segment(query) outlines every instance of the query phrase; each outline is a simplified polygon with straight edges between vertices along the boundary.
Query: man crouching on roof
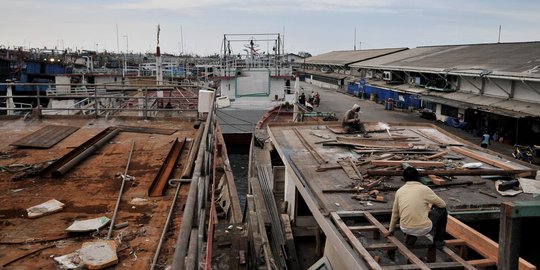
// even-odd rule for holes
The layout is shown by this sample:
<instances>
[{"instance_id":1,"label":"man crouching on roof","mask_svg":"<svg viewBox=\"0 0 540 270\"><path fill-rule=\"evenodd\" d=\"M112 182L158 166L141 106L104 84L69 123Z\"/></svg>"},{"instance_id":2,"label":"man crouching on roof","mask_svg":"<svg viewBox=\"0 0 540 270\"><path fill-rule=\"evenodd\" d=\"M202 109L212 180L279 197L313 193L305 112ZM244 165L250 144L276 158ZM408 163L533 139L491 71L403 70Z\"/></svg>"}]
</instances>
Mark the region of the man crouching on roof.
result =
<instances>
[{"instance_id":1,"label":"man crouching on roof","mask_svg":"<svg viewBox=\"0 0 540 270\"><path fill-rule=\"evenodd\" d=\"M406 235L405 243L410 246L414 245L418 236L422 236L432 231L434 232L433 243L437 249L441 250L444 245L444 234L446 230L447 216L446 203L439 197L428 187L422 184L419 180L419 172L413 167L407 167L403 173L405 184L397 190L394 201L388 235L393 235L398 218L399 218L401 231ZM430 204L432 206L430 211Z\"/></svg>"},{"instance_id":2,"label":"man crouching on roof","mask_svg":"<svg viewBox=\"0 0 540 270\"><path fill-rule=\"evenodd\" d=\"M354 104L351 110L346 111L342 119L342 126L345 133L349 133L364 132L364 127L359 117L360 110L360 106L358 104Z\"/></svg>"}]
</instances>

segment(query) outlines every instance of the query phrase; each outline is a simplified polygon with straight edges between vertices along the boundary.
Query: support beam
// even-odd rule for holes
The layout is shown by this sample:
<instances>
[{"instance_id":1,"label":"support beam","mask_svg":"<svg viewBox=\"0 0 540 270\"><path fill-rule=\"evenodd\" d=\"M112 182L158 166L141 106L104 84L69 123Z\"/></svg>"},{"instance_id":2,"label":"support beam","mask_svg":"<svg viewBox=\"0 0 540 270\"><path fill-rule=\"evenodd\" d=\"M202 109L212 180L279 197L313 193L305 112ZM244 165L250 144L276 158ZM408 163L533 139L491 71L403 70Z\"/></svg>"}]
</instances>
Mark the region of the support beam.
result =
<instances>
[{"instance_id":1,"label":"support beam","mask_svg":"<svg viewBox=\"0 0 540 270\"><path fill-rule=\"evenodd\" d=\"M493 79L489 78L490 81L505 93L508 95L508 98L511 98L511 91L507 90L499 84Z\"/></svg>"},{"instance_id":2,"label":"support beam","mask_svg":"<svg viewBox=\"0 0 540 270\"><path fill-rule=\"evenodd\" d=\"M487 259L490 259L494 261L498 261L498 251L499 245L495 242L489 238L453 217L448 215L448 221L446 229L447 233L451 235L456 238L464 240L468 246L479 254L483 256ZM519 258L519 270L536 270L536 267L523 259Z\"/></svg>"},{"instance_id":3,"label":"support beam","mask_svg":"<svg viewBox=\"0 0 540 270\"><path fill-rule=\"evenodd\" d=\"M522 265L522 259L519 259L522 233L521 230L522 217L540 217L540 201L517 201L515 202L502 202L501 207L499 241L500 246L498 256L499 260L498 261L500 269L507 269L511 270L518 269L525 269Z\"/></svg>"}]
</instances>

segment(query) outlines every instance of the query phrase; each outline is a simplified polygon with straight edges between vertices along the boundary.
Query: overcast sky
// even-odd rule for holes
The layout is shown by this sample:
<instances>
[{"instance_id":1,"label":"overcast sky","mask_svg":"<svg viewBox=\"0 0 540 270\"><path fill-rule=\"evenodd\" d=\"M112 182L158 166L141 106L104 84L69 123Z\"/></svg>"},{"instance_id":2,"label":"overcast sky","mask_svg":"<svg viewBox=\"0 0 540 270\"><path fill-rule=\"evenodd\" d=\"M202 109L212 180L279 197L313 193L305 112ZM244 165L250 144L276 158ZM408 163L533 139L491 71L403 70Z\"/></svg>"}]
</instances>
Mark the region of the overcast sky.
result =
<instances>
[{"instance_id":1,"label":"overcast sky","mask_svg":"<svg viewBox=\"0 0 540 270\"><path fill-rule=\"evenodd\" d=\"M314 55L336 50L351 50L354 46L354 29L357 28L357 49L410 47L429 45L497 42L499 25L502 25L501 42L528 41L540 41L540 1L534 0L506 1L490 0L477 1L471 0L417 0L413 1L399 0L92 0L0 0L0 45L9 46L75 48L81 49L117 51L116 25L118 25L119 49L123 52L128 44L130 51L139 52L153 51L156 45L157 24L161 25L161 47L164 52L178 54L182 48L180 34L182 28L184 42L183 47L184 52L204 55L218 53L225 33L285 33L285 51L290 52L308 51ZM263 43L261 49L266 50Z\"/></svg>"}]
</instances>

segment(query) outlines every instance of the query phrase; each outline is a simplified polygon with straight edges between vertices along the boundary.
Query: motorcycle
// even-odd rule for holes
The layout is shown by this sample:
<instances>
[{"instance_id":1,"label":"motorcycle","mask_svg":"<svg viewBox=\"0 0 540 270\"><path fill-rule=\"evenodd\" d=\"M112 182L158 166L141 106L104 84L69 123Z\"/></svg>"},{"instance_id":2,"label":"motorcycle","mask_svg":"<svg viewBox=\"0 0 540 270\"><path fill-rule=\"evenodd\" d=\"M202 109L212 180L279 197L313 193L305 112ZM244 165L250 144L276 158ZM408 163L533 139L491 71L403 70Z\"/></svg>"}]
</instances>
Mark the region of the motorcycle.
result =
<instances>
[{"instance_id":1,"label":"motorcycle","mask_svg":"<svg viewBox=\"0 0 540 270\"><path fill-rule=\"evenodd\" d=\"M512 156L517 159L531 163L537 163L539 158L540 152L540 146L535 145L533 146L529 146L519 145L515 144L513 149Z\"/></svg>"}]
</instances>

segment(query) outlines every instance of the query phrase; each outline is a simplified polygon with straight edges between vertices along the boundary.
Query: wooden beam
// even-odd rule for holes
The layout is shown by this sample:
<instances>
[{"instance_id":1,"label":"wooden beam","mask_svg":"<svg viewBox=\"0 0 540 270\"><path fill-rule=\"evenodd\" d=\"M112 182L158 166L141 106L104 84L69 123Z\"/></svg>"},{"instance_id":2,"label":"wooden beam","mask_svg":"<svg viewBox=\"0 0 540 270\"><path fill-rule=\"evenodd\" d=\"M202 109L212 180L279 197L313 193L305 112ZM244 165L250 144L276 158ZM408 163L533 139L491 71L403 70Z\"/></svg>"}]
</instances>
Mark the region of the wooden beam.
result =
<instances>
[{"instance_id":1,"label":"wooden beam","mask_svg":"<svg viewBox=\"0 0 540 270\"><path fill-rule=\"evenodd\" d=\"M492 175L511 176L526 173L532 171L526 170L509 170L487 169L461 170L456 169L450 170L423 170L418 172L420 176L432 175L443 176L463 176L486 175ZM399 176L403 175L403 170L367 170L367 174L371 176Z\"/></svg>"},{"instance_id":2,"label":"wooden beam","mask_svg":"<svg viewBox=\"0 0 540 270\"><path fill-rule=\"evenodd\" d=\"M435 263L430 263L424 264L431 269L462 269L462 265L456 262L437 262ZM418 266L413 264L407 264L403 265L394 265L384 266L383 269L386 270L401 270L418 269L422 269Z\"/></svg>"},{"instance_id":3,"label":"wooden beam","mask_svg":"<svg viewBox=\"0 0 540 270\"><path fill-rule=\"evenodd\" d=\"M359 254L367 263L371 269L382 269L381 267L369 253L347 226L340 216L335 212L331 212L331 215L336 224L344 234L350 242L353 247Z\"/></svg>"},{"instance_id":4,"label":"wooden beam","mask_svg":"<svg viewBox=\"0 0 540 270\"><path fill-rule=\"evenodd\" d=\"M506 170L510 170L515 169L515 168L504 163L504 160L500 161L494 160L487 157L481 155L481 154L473 152L462 147L450 147L450 150L474 159L485 163L496 167L502 169Z\"/></svg>"},{"instance_id":5,"label":"wooden beam","mask_svg":"<svg viewBox=\"0 0 540 270\"><path fill-rule=\"evenodd\" d=\"M444 151L443 151L436 154L434 154L430 156L429 156L425 158L428 159L428 160L444 156L444 155L448 154L448 150Z\"/></svg>"},{"instance_id":6,"label":"wooden beam","mask_svg":"<svg viewBox=\"0 0 540 270\"><path fill-rule=\"evenodd\" d=\"M489 238L453 217L448 215L448 221L446 229L447 233L451 235L456 238L464 240L470 248L474 250L478 253L486 258L494 261L498 261L498 244ZM528 262L521 258L519 260L519 270L534 270L537 268Z\"/></svg>"},{"instance_id":7,"label":"wooden beam","mask_svg":"<svg viewBox=\"0 0 540 270\"><path fill-rule=\"evenodd\" d=\"M378 230L378 227L377 227L373 225L365 225L363 226L348 226L349 230L354 231L371 231Z\"/></svg>"},{"instance_id":8,"label":"wooden beam","mask_svg":"<svg viewBox=\"0 0 540 270\"><path fill-rule=\"evenodd\" d=\"M394 236L387 236L386 238L397 247L400 253L413 263L418 266L418 269L431 269L421 260L412 252L400 241ZM379 228L379 231L385 235L387 235L388 231L375 217L368 212L364 212L364 216L374 225Z\"/></svg>"},{"instance_id":9,"label":"wooden beam","mask_svg":"<svg viewBox=\"0 0 540 270\"><path fill-rule=\"evenodd\" d=\"M435 175L428 175L428 177L431 181L434 184L439 186L442 185L446 184L447 181Z\"/></svg>"},{"instance_id":10,"label":"wooden beam","mask_svg":"<svg viewBox=\"0 0 540 270\"><path fill-rule=\"evenodd\" d=\"M478 259L476 260L468 260L467 262L471 265L477 267L484 267L495 266L496 264L496 262L494 260L490 259Z\"/></svg>"},{"instance_id":11,"label":"wooden beam","mask_svg":"<svg viewBox=\"0 0 540 270\"><path fill-rule=\"evenodd\" d=\"M324 164L328 163L328 160L327 160L319 154L316 150L305 138L298 129L299 128L293 128L293 130L301 142L311 154L314 158L319 164Z\"/></svg>"},{"instance_id":12,"label":"wooden beam","mask_svg":"<svg viewBox=\"0 0 540 270\"><path fill-rule=\"evenodd\" d=\"M461 246L466 245L466 241L462 239L449 239L444 241L446 246Z\"/></svg>"},{"instance_id":13,"label":"wooden beam","mask_svg":"<svg viewBox=\"0 0 540 270\"><path fill-rule=\"evenodd\" d=\"M287 259L289 269L296 270L300 269L300 267L295 245L293 233L290 222L289 217L287 214L281 214L281 220L283 224L284 234L286 243L287 251L288 258Z\"/></svg>"},{"instance_id":14,"label":"wooden beam","mask_svg":"<svg viewBox=\"0 0 540 270\"><path fill-rule=\"evenodd\" d=\"M372 244L367 246L366 249L369 250L390 250L397 249L397 246L392 243L379 243L377 244Z\"/></svg>"},{"instance_id":15,"label":"wooden beam","mask_svg":"<svg viewBox=\"0 0 540 270\"><path fill-rule=\"evenodd\" d=\"M402 163L407 163L412 166L417 167L444 167L444 163L440 162L428 161L420 161L410 160L406 161L394 160L373 160L372 159L371 164L375 166L401 166Z\"/></svg>"}]
</instances>

